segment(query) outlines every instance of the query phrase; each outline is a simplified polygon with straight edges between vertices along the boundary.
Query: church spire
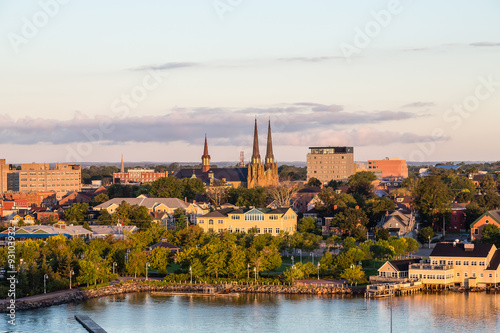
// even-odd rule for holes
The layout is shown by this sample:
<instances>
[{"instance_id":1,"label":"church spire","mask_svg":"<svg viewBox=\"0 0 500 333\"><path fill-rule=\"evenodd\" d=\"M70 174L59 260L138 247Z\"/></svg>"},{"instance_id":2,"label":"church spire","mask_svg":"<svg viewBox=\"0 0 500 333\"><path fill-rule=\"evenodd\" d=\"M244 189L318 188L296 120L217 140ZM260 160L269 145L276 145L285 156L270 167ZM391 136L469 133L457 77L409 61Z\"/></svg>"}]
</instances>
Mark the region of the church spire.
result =
<instances>
[{"instance_id":1,"label":"church spire","mask_svg":"<svg viewBox=\"0 0 500 333\"><path fill-rule=\"evenodd\" d=\"M210 155L208 154L208 150L207 137L205 133L205 135L204 152L202 156L202 172L206 172L210 170Z\"/></svg>"},{"instance_id":2,"label":"church spire","mask_svg":"<svg viewBox=\"0 0 500 333\"><path fill-rule=\"evenodd\" d=\"M251 163L256 164L260 164L260 157L258 140L257 121L257 119L255 119L254 138L253 148L253 152L252 156Z\"/></svg>"},{"instance_id":3,"label":"church spire","mask_svg":"<svg viewBox=\"0 0 500 333\"><path fill-rule=\"evenodd\" d=\"M121 160L121 165L120 172L123 173L125 172L124 168L124 164L123 155L122 153Z\"/></svg>"},{"instance_id":4,"label":"church spire","mask_svg":"<svg viewBox=\"0 0 500 333\"><path fill-rule=\"evenodd\" d=\"M273 164L274 162L274 158L272 144L271 130L270 119L269 120L268 129L267 146L267 150L266 154L265 163L267 165Z\"/></svg>"}]
</instances>

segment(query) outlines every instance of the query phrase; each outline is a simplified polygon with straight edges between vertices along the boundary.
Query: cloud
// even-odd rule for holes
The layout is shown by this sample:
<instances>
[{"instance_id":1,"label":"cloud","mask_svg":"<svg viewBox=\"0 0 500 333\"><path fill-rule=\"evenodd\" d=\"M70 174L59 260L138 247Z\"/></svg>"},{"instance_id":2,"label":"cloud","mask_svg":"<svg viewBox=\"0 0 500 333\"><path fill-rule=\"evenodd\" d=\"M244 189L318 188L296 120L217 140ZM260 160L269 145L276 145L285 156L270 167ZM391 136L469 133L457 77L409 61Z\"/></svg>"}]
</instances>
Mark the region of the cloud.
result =
<instances>
[{"instance_id":1,"label":"cloud","mask_svg":"<svg viewBox=\"0 0 500 333\"><path fill-rule=\"evenodd\" d=\"M327 133L332 137L340 139L343 135L348 140L354 140L352 144L363 143L360 137L363 132L349 132L346 128L360 127L388 122L395 122L424 117L428 115L401 111L382 110L378 111L346 111L343 106L303 102L278 106L253 108L206 107L188 108L177 107L161 115L138 116L124 118L106 115L90 117L80 112L75 112L72 118L67 120L35 118L28 117L17 119L0 114L0 142L8 144L30 145L39 143L60 144L69 144L77 142L93 142L98 144L111 145L134 142L141 143L151 143L182 142L199 145L205 132L208 136L211 144L225 146L250 146L254 117L257 116L260 134L265 136L267 132L267 120L270 119L275 143L279 145L297 144L302 145L306 142L322 141L321 133ZM386 134L384 144L392 140L409 141L425 141L427 138L415 134L394 132L390 135ZM107 131L102 129L105 123L111 124L111 129ZM366 142L379 142L368 138Z\"/></svg>"},{"instance_id":2,"label":"cloud","mask_svg":"<svg viewBox=\"0 0 500 333\"><path fill-rule=\"evenodd\" d=\"M325 56L321 57L294 57L280 58L276 59L279 61L292 62L314 62L312 63L328 61L336 59L345 59L345 57L342 57Z\"/></svg>"},{"instance_id":3,"label":"cloud","mask_svg":"<svg viewBox=\"0 0 500 333\"><path fill-rule=\"evenodd\" d=\"M166 70L182 68L199 66L200 64L199 63L189 62L168 62L170 63L166 63L158 65L149 65L132 68L129 70L136 71L159 70Z\"/></svg>"},{"instance_id":4,"label":"cloud","mask_svg":"<svg viewBox=\"0 0 500 333\"><path fill-rule=\"evenodd\" d=\"M414 107L430 107L435 106L435 103L433 102L422 102L418 101L420 102L415 102L404 105L402 107L408 108L409 107L413 108Z\"/></svg>"},{"instance_id":5,"label":"cloud","mask_svg":"<svg viewBox=\"0 0 500 333\"><path fill-rule=\"evenodd\" d=\"M491 47L500 46L500 43L494 42L473 42L475 43L471 43L468 45L475 47Z\"/></svg>"}]
</instances>

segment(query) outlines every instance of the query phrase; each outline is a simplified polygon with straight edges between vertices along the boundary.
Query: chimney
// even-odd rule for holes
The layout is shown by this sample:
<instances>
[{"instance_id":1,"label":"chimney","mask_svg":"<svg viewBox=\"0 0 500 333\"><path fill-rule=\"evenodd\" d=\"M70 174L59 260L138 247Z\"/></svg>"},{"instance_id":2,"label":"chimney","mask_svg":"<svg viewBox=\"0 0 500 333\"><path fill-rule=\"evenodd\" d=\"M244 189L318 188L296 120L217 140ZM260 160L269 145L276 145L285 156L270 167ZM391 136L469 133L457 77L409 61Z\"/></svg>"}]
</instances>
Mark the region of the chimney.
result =
<instances>
[{"instance_id":1,"label":"chimney","mask_svg":"<svg viewBox=\"0 0 500 333\"><path fill-rule=\"evenodd\" d=\"M387 210L385 215L388 216L389 214Z\"/></svg>"},{"instance_id":2,"label":"chimney","mask_svg":"<svg viewBox=\"0 0 500 333\"><path fill-rule=\"evenodd\" d=\"M187 197L185 197L184 202L187 203Z\"/></svg>"},{"instance_id":3,"label":"chimney","mask_svg":"<svg viewBox=\"0 0 500 333\"><path fill-rule=\"evenodd\" d=\"M334 205L333 209L334 207L334 210L337 210L338 206L336 205Z\"/></svg>"},{"instance_id":4,"label":"chimney","mask_svg":"<svg viewBox=\"0 0 500 333\"><path fill-rule=\"evenodd\" d=\"M358 210L359 208L359 206L355 206L355 209Z\"/></svg>"}]
</instances>

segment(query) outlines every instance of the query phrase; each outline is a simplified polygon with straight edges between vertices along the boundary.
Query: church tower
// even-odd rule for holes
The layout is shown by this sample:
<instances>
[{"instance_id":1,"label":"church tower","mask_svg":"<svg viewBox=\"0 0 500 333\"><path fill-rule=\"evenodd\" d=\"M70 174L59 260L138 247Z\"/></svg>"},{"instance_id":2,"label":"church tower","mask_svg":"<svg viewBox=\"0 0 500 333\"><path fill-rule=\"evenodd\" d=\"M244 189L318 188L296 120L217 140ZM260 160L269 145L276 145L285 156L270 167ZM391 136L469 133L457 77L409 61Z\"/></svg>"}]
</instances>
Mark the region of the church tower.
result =
<instances>
[{"instance_id":1,"label":"church tower","mask_svg":"<svg viewBox=\"0 0 500 333\"><path fill-rule=\"evenodd\" d=\"M253 147L253 152L251 160L248 166L247 188L250 188L262 186L277 186L279 182L278 170L277 165L274 159L272 144L270 121L269 120L268 128L267 149L264 163L261 163L258 141L257 120L255 120Z\"/></svg>"},{"instance_id":2,"label":"church tower","mask_svg":"<svg viewBox=\"0 0 500 333\"><path fill-rule=\"evenodd\" d=\"M272 145L271 128L270 121L269 119L268 128L267 148L266 154L265 163L266 168L272 166L270 165L274 164L274 158Z\"/></svg>"},{"instance_id":3,"label":"church tower","mask_svg":"<svg viewBox=\"0 0 500 333\"><path fill-rule=\"evenodd\" d=\"M208 172L210 169L210 154L209 156L208 151L207 138L205 133L205 135L204 152L202 156L202 172Z\"/></svg>"}]
</instances>

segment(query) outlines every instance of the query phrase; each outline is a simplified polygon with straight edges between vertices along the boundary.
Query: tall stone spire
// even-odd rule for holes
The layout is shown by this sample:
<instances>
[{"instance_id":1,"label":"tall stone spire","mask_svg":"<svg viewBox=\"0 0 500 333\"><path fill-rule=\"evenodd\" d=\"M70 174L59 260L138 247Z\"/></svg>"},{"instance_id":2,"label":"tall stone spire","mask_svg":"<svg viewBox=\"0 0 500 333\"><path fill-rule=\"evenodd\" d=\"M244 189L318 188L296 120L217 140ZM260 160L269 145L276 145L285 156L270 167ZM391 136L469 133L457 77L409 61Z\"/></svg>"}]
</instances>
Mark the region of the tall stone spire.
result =
<instances>
[{"instance_id":1,"label":"tall stone spire","mask_svg":"<svg viewBox=\"0 0 500 333\"><path fill-rule=\"evenodd\" d=\"M208 154L208 150L207 137L205 133L205 135L204 152L202 156L202 172L206 172L210 170L210 155Z\"/></svg>"},{"instance_id":2,"label":"tall stone spire","mask_svg":"<svg viewBox=\"0 0 500 333\"><path fill-rule=\"evenodd\" d=\"M258 140L257 121L257 119L255 119L254 138L253 148L253 152L251 162L253 164L260 164L261 160L260 157Z\"/></svg>"},{"instance_id":3,"label":"tall stone spire","mask_svg":"<svg viewBox=\"0 0 500 333\"><path fill-rule=\"evenodd\" d=\"M125 172L124 168L124 164L123 155L122 153L121 160L121 165L120 172L123 173Z\"/></svg>"},{"instance_id":4,"label":"tall stone spire","mask_svg":"<svg viewBox=\"0 0 500 333\"><path fill-rule=\"evenodd\" d=\"M272 144L271 130L270 119L269 120L268 129L267 146L267 150L266 154L265 163L267 165L273 164L274 162L274 158Z\"/></svg>"}]
</instances>

